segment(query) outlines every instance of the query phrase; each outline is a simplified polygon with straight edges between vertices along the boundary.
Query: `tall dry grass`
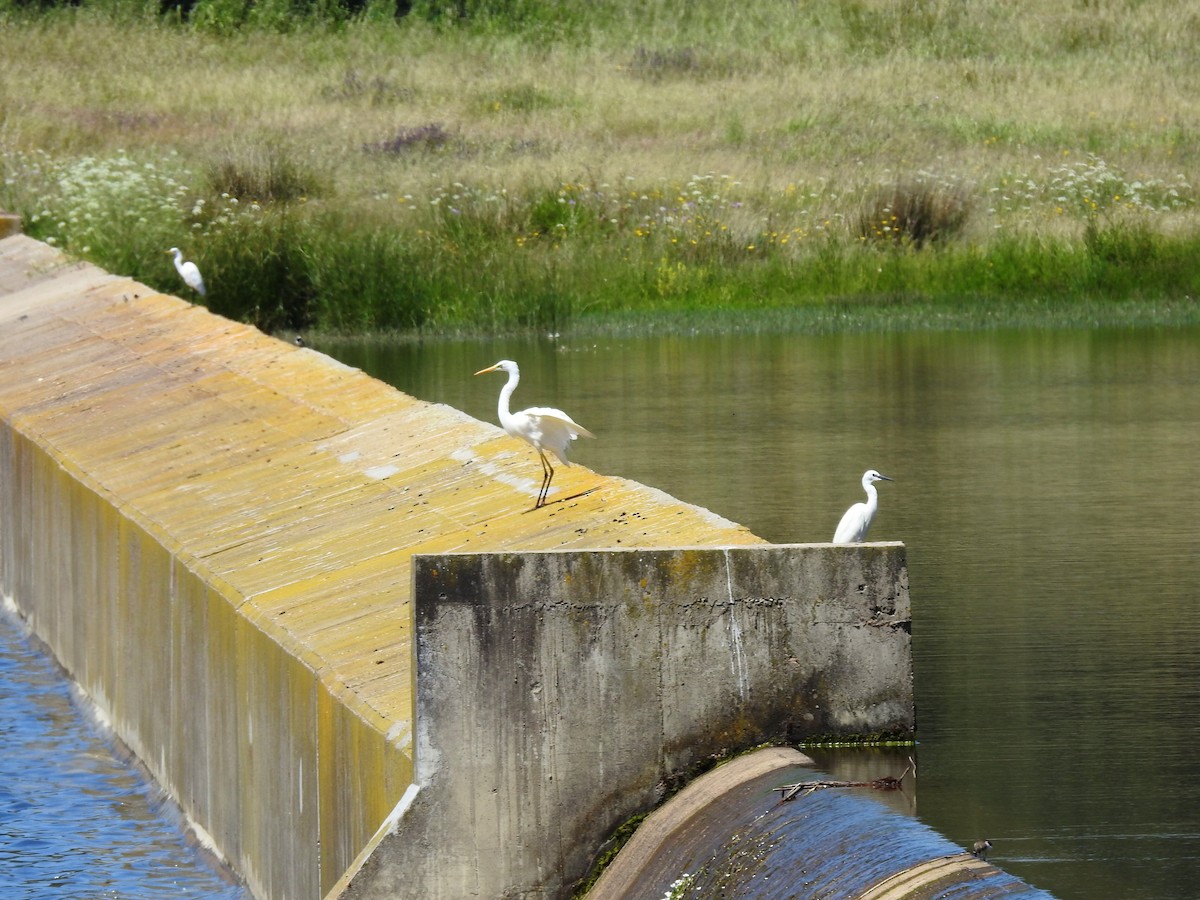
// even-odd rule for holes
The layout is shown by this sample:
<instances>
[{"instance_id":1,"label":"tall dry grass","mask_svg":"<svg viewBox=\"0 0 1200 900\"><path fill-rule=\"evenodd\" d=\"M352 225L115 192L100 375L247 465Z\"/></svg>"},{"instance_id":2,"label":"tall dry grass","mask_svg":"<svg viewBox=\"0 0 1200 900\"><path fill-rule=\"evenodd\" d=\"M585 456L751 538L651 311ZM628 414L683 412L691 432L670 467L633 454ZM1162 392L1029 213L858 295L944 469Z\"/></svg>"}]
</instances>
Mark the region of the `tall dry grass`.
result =
<instances>
[{"instance_id":1,"label":"tall dry grass","mask_svg":"<svg viewBox=\"0 0 1200 900\"><path fill-rule=\"evenodd\" d=\"M1200 148L1200 10L1189 2L1135 3L1095 0L971 4L953 0L773 0L736 6L714 0L564 4L550 0L417 4L399 21L377 2L361 17L274 18L229 0L200 0L187 22L134 2L98 3L37 15L0 0L0 144L6 183L0 201L25 213L31 230L87 255L106 245L70 219L73 202L111 193L85 185L61 197L62 172L84 159L132 158L188 185L174 216L156 211L149 234L169 233L210 271L214 303L268 327L425 328L539 326L598 311L917 297L979 296L1059 291L1064 299L1135 283L1104 268L1135 265L1126 255L1089 257L1088 248L1125 242L1153 249L1156 260L1187 256L1200 241L1194 192ZM933 242L872 241L864 224L881 218L880 195L904 189L887 203L921 210L921 196L953 197L963 214ZM1137 289L1185 294L1197 287L1197 274L1175 264ZM169 260L147 258L138 273L173 287ZM1003 278L964 279L958 272L1013 267ZM251 298L247 284L293 297ZM386 280L370 273L375 271L420 273Z\"/></svg>"}]
</instances>

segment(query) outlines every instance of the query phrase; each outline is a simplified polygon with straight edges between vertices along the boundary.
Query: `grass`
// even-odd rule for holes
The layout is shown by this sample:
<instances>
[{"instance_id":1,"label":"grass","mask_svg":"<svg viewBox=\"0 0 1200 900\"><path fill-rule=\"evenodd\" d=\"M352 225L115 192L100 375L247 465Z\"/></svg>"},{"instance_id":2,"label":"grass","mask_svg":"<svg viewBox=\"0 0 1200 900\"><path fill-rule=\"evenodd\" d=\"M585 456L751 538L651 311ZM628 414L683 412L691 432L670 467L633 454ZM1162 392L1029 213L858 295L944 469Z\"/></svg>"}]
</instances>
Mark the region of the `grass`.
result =
<instances>
[{"instance_id":1,"label":"grass","mask_svg":"<svg viewBox=\"0 0 1200 900\"><path fill-rule=\"evenodd\" d=\"M421 333L640 327L690 318L720 327L784 326L933 327L975 321L1200 321L1200 229L1195 188L1200 148L1200 11L1184 0L1139 4L1087 0L970 4L945 0L773 0L733 7L716 0L604 0L584 5L545 0L413 2L404 18L374 0L353 17L340 6L273 3L199 0L188 18L131 0L40 10L0 0L0 45L7 76L0 84L0 205L22 214L28 233L163 289L181 290L165 249L176 244L203 268L213 309L271 330Z\"/></svg>"}]
</instances>

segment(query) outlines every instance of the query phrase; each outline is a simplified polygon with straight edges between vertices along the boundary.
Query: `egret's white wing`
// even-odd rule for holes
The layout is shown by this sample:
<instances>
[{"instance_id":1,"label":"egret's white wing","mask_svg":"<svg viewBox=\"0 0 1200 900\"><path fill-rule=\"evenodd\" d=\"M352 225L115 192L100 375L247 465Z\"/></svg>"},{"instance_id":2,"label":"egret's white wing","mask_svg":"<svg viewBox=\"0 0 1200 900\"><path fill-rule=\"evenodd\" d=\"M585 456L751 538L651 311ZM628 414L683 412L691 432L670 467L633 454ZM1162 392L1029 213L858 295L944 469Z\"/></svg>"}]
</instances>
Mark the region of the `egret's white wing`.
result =
<instances>
[{"instance_id":1,"label":"egret's white wing","mask_svg":"<svg viewBox=\"0 0 1200 900\"><path fill-rule=\"evenodd\" d=\"M528 416L546 420L543 430L548 430L556 425L571 432L571 438L582 436L595 439L595 435L585 428L577 423L565 412L556 408L540 407L532 407L522 411Z\"/></svg>"}]
</instances>

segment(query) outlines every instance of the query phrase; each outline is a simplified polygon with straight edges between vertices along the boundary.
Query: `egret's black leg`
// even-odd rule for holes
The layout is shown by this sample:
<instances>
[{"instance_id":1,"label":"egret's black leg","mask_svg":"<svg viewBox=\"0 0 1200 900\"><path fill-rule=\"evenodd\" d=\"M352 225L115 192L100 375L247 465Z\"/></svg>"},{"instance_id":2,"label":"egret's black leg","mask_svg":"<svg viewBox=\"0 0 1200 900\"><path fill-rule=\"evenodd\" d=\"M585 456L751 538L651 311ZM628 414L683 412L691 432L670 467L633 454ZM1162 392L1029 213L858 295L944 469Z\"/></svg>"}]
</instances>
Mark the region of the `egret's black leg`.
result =
<instances>
[{"instance_id":1,"label":"egret's black leg","mask_svg":"<svg viewBox=\"0 0 1200 900\"><path fill-rule=\"evenodd\" d=\"M542 492L542 505L546 505L549 488L554 474L554 469L548 458L544 458L546 463L547 473L545 483Z\"/></svg>"},{"instance_id":2,"label":"egret's black leg","mask_svg":"<svg viewBox=\"0 0 1200 900\"><path fill-rule=\"evenodd\" d=\"M553 474L553 469L544 453L539 448L539 456L543 466L543 478L536 503L534 508L537 509L544 505L546 497Z\"/></svg>"}]
</instances>

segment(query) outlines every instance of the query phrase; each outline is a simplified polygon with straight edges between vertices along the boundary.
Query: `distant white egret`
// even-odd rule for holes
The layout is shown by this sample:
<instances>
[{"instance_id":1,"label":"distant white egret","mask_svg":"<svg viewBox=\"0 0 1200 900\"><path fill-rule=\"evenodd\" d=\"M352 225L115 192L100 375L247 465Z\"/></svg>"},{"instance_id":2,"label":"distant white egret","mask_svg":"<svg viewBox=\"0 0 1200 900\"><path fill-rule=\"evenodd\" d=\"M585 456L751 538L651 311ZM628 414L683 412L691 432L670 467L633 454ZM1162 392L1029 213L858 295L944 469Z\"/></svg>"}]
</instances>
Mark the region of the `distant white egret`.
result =
<instances>
[{"instance_id":1,"label":"distant white egret","mask_svg":"<svg viewBox=\"0 0 1200 900\"><path fill-rule=\"evenodd\" d=\"M201 296L206 296L206 289L200 271L194 262L183 260L181 251L174 247L165 252L174 255L174 266L186 284Z\"/></svg>"},{"instance_id":2,"label":"distant white egret","mask_svg":"<svg viewBox=\"0 0 1200 900\"><path fill-rule=\"evenodd\" d=\"M892 481L892 479L874 470L869 470L864 473L861 483L867 494L868 499L866 503L856 503L847 510L838 524L833 540L835 544L857 543L865 541L872 520L878 508L878 495L873 483L882 480Z\"/></svg>"},{"instance_id":3,"label":"distant white egret","mask_svg":"<svg viewBox=\"0 0 1200 900\"><path fill-rule=\"evenodd\" d=\"M510 399L519 382L520 376L518 364L510 360L502 360L492 366L481 370L474 375L497 371L508 372L508 380L500 392L498 404L498 419L508 435L528 441L538 452L543 468L543 480L534 509L544 506L554 471L545 451L551 451L564 465L569 466L567 451L569 444L579 436L594 438L593 434L573 420L567 413L555 408L533 407L514 413L509 411Z\"/></svg>"}]
</instances>

